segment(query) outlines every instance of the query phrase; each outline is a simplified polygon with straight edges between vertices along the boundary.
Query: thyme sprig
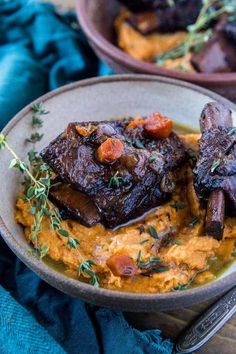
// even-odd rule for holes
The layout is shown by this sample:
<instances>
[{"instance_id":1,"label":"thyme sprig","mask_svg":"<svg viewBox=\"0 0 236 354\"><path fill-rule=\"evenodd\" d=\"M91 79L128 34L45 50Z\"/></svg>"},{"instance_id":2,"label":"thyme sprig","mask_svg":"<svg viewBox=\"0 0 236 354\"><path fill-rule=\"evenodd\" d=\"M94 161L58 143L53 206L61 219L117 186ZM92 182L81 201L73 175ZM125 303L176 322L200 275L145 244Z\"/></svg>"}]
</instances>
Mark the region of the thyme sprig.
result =
<instances>
[{"instance_id":1,"label":"thyme sprig","mask_svg":"<svg viewBox=\"0 0 236 354\"><path fill-rule=\"evenodd\" d=\"M64 229L62 226L62 219L58 210L48 199L50 188L53 186L52 181L52 173L48 165L45 164L35 149L35 143L41 140L44 134L39 134L37 129L43 127L43 121L40 116L50 113L44 110L41 103L38 103L32 106L33 113L31 124L34 131L26 142L33 145L32 149L28 152L29 166L23 161L19 157L8 143L6 137L2 134L0 134L0 150L7 149L13 157L9 165L10 168L16 168L23 174L24 178L23 184L24 188L24 193L22 197L24 201L29 203L29 211L33 218L33 224L31 230L30 238L34 243L34 248L31 253L33 255L38 257L41 259L46 256L49 248L45 243L38 247L37 237L42 228L42 223L44 216L49 218L51 228L59 235L67 238L67 243L69 247L76 249L79 244L79 240L71 236L68 230ZM85 260L78 251L78 256L80 260L79 273L80 274L86 273L89 277L91 285L99 286L99 279L93 271L91 267L97 265L91 260Z\"/></svg>"},{"instance_id":2,"label":"thyme sprig","mask_svg":"<svg viewBox=\"0 0 236 354\"><path fill-rule=\"evenodd\" d=\"M111 177L109 181L108 187L110 188L112 187L119 188L124 181L124 178L123 177L118 175L118 171L114 174L115 175Z\"/></svg>"},{"instance_id":3,"label":"thyme sprig","mask_svg":"<svg viewBox=\"0 0 236 354\"><path fill-rule=\"evenodd\" d=\"M149 270L157 272L162 272L167 271L170 269L167 267L162 265L163 263L161 259L156 257L151 257L146 260L142 260L141 257L141 250L139 250L136 261L138 266L141 270L145 270L149 269Z\"/></svg>"},{"instance_id":4,"label":"thyme sprig","mask_svg":"<svg viewBox=\"0 0 236 354\"><path fill-rule=\"evenodd\" d=\"M204 44L209 40L212 35L212 30L210 29L205 30L206 28L212 21L217 19L224 13L235 15L236 11L236 5L235 0L203 0L203 4L201 10L197 19L195 23L187 27L188 34L185 40L179 44L179 46L169 51L158 56L156 59L157 64L162 65L169 59L175 59L183 57L190 52L194 52L198 53L202 48ZM181 67L185 68L184 62Z\"/></svg>"},{"instance_id":5,"label":"thyme sprig","mask_svg":"<svg viewBox=\"0 0 236 354\"><path fill-rule=\"evenodd\" d=\"M88 276L90 284L96 287L99 287L100 280L98 276L96 275L92 269L93 266L96 266L96 264L95 262L91 260L87 260L80 264L79 269L78 267L78 272L79 276L83 276L84 277Z\"/></svg>"},{"instance_id":6,"label":"thyme sprig","mask_svg":"<svg viewBox=\"0 0 236 354\"><path fill-rule=\"evenodd\" d=\"M25 189L23 197L23 200L29 203L29 209L30 213L33 217L33 224L31 229L30 240L35 241L40 231L42 231L42 221L44 216L49 217L52 229L60 235L67 237L69 246L75 249L79 241L71 237L68 231L62 228L62 220L59 212L55 206L49 201L48 197L51 186L51 169L45 164L37 163L34 160L33 168L34 174L30 169L25 162L22 161L8 143L5 136L1 133L0 138L0 149L6 148L10 152L13 157L9 165L9 168L17 168L25 177L24 183ZM37 250L37 243L36 248Z\"/></svg>"}]
</instances>

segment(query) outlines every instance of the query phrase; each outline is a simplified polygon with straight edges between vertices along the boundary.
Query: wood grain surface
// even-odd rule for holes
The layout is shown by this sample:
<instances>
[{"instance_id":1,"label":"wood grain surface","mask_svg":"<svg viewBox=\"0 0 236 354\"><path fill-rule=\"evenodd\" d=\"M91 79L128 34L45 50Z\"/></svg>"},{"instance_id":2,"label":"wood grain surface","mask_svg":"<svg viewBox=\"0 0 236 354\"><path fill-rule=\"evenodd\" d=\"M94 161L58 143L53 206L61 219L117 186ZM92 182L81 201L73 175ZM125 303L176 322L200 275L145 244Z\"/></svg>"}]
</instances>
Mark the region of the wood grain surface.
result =
<instances>
[{"instance_id":1,"label":"wood grain surface","mask_svg":"<svg viewBox=\"0 0 236 354\"><path fill-rule=\"evenodd\" d=\"M183 330L212 304L216 299L211 300L202 304L193 306L189 308L182 308L184 309L168 312L144 313L125 313L125 317L132 326L139 329L144 329L159 328L162 332L164 337L175 340ZM205 345L194 353L201 354L236 354L236 315L218 332L218 334ZM75 0L52 0L53 3L68 8L74 8Z\"/></svg>"},{"instance_id":2,"label":"wood grain surface","mask_svg":"<svg viewBox=\"0 0 236 354\"><path fill-rule=\"evenodd\" d=\"M132 326L139 329L145 329L158 328L162 331L163 337L170 338L175 341L183 330L189 326L198 316L208 309L209 306L217 300L216 298L207 302L187 308L182 308L182 309L169 312L143 313L125 313L125 317ZM233 316L229 322L219 331L217 335L213 338L201 348L194 353L200 354L236 354L236 316Z\"/></svg>"}]
</instances>

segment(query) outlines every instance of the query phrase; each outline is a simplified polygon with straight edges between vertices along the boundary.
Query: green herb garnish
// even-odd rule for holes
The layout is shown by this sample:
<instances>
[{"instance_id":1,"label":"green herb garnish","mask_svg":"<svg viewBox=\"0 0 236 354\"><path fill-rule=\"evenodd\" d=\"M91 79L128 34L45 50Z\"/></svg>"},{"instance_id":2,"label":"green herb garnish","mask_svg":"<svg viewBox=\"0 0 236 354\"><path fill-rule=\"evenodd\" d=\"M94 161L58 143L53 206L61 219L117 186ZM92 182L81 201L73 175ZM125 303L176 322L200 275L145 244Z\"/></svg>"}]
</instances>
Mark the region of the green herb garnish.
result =
<instances>
[{"instance_id":1,"label":"green herb garnish","mask_svg":"<svg viewBox=\"0 0 236 354\"><path fill-rule=\"evenodd\" d=\"M142 225L140 225L139 228L140 235L145 232L145 227Z\"/></svg>"},{"instance_id":2,"label":"green herb garnish","mask_svg":"<svg viewBox=\"0 0 236 354\"><path fill-rule=\"evenodd\" d=\"M136 139L134 143L134 146L139 149L144 149L144 146L142 142L138 139Z\"/></svg>"},{"instance_id":3,"label":"green herb garnish","mask_svg":"<svg viewBox=\"0 0 236 354\"><path fill-rule=\"evenodd\" d=\"M147 228L150 235L151 236L155 239L158 239L158 234L156 230L153 226L149 225L148 224Z\"/></svg>"},{"instance_id":4,"label":"green herb garnish","mask_svg":"<svg viewBox=\"0 0 236 354\"><path fill-rule=\"evenodd\" d=\"M210 171L212 174L220 165L221 161L219 160L215 161L212 163L212 165Z\"/></svg>"},{"instance_id":5,"label":"green herb garnish","mask_svg":"<svg viewBox=\"0 0 236 354\"><path fill-rule=\"evenodd\" d=\"M177 47L171 50L160 55L156 58L156 62L160 65L163 65L167 60L180 58L185 56L187 53L192 52L198 53L202 48L204 44L210 39L213 33L211 29L205 29L213 20L217 20L223 13L231 14L235 15L236 11L236 5L235 0L204 0L201 10L197 19L195 23L187 27L188 34L185 40ZM183 67L185 67L184 62L183 63Z\"/></svg>"},{"instance_id":6,"label":"green herb garnish","mask_svg":"<svg viewBox=\"0 0 236 354\"><path fill-rule=\"evenodd\" d=\"M38 248L38 247L33 249L29 251L30 254L34 256L39 258L41 260L45 257L49 249L49 247L48 246L44 244L43 246L42 244L42 246Z\"/></svg>"},{"instance_id":7,"label":"green herb garnish","mask_svg":"<svg viewBox=\"0 0 236 354\"><path fill-rule=\"evenodd\" d=\"M145 240L140 241L140 245L144 244L150 240L147 239L143 239Z\"/></svg>"},{"instance_id":8,"label":"green herb garnish","mask_svg":"<svg viewBox=\"0 0 236 354\"><path fill-rule=\"evenodd\" d=\"M124 181L124 178L120 176L118 176L118 171L117 171L114 176L113 176L110 178L108 186L109 188L114 187L119 188Z\"/></svg>"},{"instance_id":9,"label":"green herb garnish","mask_svg":"<svg viewBox=\"0 0 236 354\"><path fill-rule=\"evenodd\" d=\"M141 251L139 251L137 259L137 264L140 269L143 270L147 269L155 272L161 272L168 271L169 269L168 267L161 265L162 261L159 259L161 258L151 257L145 261L141 260Z\"/></svg>"},{"instance_id":10,"label":"green herb garnish","mask_svg":"<svg viewBox=\"0 0 236 354\"><path fill-rule=\"evenodd\" d=\"M151 155L148 160L150 161L148 162L152 162L151 163L155 161L156 161L157 157L156 155Z\"/></svg>"},{"instance_id":11,"label":"green herb garnish","mask_svg":"<svg viewBox=\"0 0 236 354\"><path fill-rule=\"evenodd\" d=\"M228 133L226 134L229 135L234 135L232 134L236 133L236 127L235 127L231 129L230 129Z\"/></svg>"},{"instance_id":12,"label":"green herb garnish","mask_svg":"<svg viewBox=\"0 0 236 354\"><path fill-rule=\"evenodd\" d=\"M125 142L126 142L128 146L132 146L132 141L130 139L126 139Z\"/></svg>"},{"instance_id":13,"label":"green herb garnish","mask_svg":"<svg viewBox=\"0 0 236 354\"><path fill-rule=\"evenodd\" d=\"M190 227L194 227L194 225L200 221L199 218L199 216L194 216L192 220L189 222L188 226Z\"/></svg>"},{"instance_id":14,"label":"green herb garnish","mask_svg":"<svg viewBox=\"0 0 236 354\"><path fill-rule=\"evenodd\" d=\"M75 248L78 243L78 240L72 238L66 230L61 230L60 225L63 223L59 212L55 206L49 201L48 197L51 186L51 178L52 173L48 165L44 164L41 158L35 150L34 147L28 154L30 166L21 160L8 143L6 137L2 134L0 134L0 149L6 148L13 157L9 165L9 168L14 168L19 170L23 174L24 178L23 184L24 188L24 192L22 199L29 204L29 211L33 218L33 223L31 228L31 232L29 237L34 243L35 248L40 258L46 249L44 246L42 250L38 247L37 240L38 233L42 231L42 221L44 216L49 217L51 227L56 233L60 234L64 233L64 236L68 238L68 246ZM32 107L34 113L32 119L32 127L35 129L42 126L42 121L40 118L41 114L47 114L48 112L44 111L41 104L37 104ZM35 130L34 137L39 137L35 139L26 139L34 145L41 135Z\"/></svg>"},{"instance_id":15,"label":"green herb garnish","mask_svg":"<svg viewBox=\"0 0 236 354\"><path fill-rule=\"evenodd\" d=\"M183 285L180 284L172 290L176 291L180 291L185 290L188 288L189 284L181 284Z\"/></svg>"},{"instance_id":16,"label":"green herb garnish","mask_svg":"<svg viewBox=\"0 0 236 354\"><path fill-rule=\"evenodd\" d=\"M157 153L150 155L149 159L147 160L151 163L157 160L159 156L160 157L164 157L162 156L164 155L158 152Z\"/></svg>"},{"instance_id":17,"label":"green herb garnish","mask_svg":"<svg viewBox=\"0 0 236 354\"><path fill-rule=\"evenodd\" d=\"M181 210L186 208L186 204L175 202L172 204L170 204L170 207L174 208L176 211Z\"/></svg>"},{"instance_id":18,"label":"green herb garnish","mask_svg":"<svg viewBox=\"0 0 236 354\"><path fill-rule=\"evenodd\" d=\"M96 266L96 264L94 261L90 260L85 260L87 261L82 262L79 267L78 270L79 276L84 276L85 274L89 276L89 283L94 286L97 287L99 287L100 280L98 276L96 275L92 269L92 266Z\"/></svg>"},{"instance_id":19,"label":"green herb garnish","mask_svg":"<svg viewBox=\"0 0 236 354\"><path fill-rule=\"evenodd\" d=\"M169 244L176 245L181 245L182 244L181 241L174 239L170 239L169 242Z\"/></svg>"}]
</instances>

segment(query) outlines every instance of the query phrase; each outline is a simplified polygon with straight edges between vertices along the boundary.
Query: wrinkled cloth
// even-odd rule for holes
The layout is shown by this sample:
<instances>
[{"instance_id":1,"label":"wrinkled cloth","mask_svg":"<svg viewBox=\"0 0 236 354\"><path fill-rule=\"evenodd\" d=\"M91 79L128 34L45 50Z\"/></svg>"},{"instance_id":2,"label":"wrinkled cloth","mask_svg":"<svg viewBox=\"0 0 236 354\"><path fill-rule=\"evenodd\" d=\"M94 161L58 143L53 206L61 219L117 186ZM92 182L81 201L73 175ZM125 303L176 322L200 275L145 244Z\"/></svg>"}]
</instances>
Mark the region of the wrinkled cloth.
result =
<instances>
[{"instance_id":1,"label":"wrinkled cloth","mask_svg":"<svg viewBox=\"0 0 236 354\"><path fill-rule=\"evenodd\" d=\"M162 340L159 330L140 331L129 326L122 313L87 304L62 293L48 285L22 263L10 250L0 237L0 354L50 353L57 354L65 353L94 354L100 353L111 354L140 354L144 353L171 354L173 345L169 340ZM51 4L40 4L36 2L15 0L5 1L0 1L0 126L3 127L13 115L29 102L50 90L67 83L92 76L111 73L110 69L104 64L100 63L88 45L77 24L74 13L59 14Z\"/></svg>"}]
</instances>

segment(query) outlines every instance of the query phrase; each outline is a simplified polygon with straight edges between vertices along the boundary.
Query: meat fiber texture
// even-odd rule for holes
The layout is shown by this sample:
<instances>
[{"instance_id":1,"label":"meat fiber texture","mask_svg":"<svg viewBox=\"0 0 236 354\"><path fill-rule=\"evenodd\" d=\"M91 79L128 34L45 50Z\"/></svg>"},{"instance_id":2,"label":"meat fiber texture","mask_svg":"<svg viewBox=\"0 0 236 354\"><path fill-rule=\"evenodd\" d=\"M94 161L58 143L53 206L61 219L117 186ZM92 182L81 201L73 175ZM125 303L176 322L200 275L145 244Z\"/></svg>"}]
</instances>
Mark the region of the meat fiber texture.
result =
<instances>
[{"instance_id":1,"label":"meat fiber texture","mask_svg":"<svg viewBox=\"0 0 236 354\"><path fill-rule=\"evenodd\" d=\"M74 189L83 193L89 197L97 207L102 222L109 227L114 227L142 215L145 212L163 203L170 195L170 185L173 185L173 177L171 173L184 162L186 155L184 146L176 134L172 132L168 138L155 140L148 137L142 127L126 128L131 119L124 119L119 121L78 123L70 123L65 131L46 147L41 154L43 159L60 178L64 182L70 185ZM124 153L119 159L111 163L100 163L96 157L97 148L109 137L116 138L124 142ZM92 130L91 135L81 136L76 129L77 125ZM63 199L59 205L63 205Z\"/></svg>"},{"instance_id":2,"label":"meat fiber texture","mask_svg":"<svg viewBox=\"0 0 236 354\"><path fill-rule=\"evenodd\" d=\"M203 199L207 199L211 191L216 190L223 190L225 193L228 212L235 215L236 209L236 133L233 129L219 127L217 128L211 129L204 132L200 140L199 145L200 148L198 161L194 171L195 175L195 187L199 197Z\"/></svg>"}]
</instances>

